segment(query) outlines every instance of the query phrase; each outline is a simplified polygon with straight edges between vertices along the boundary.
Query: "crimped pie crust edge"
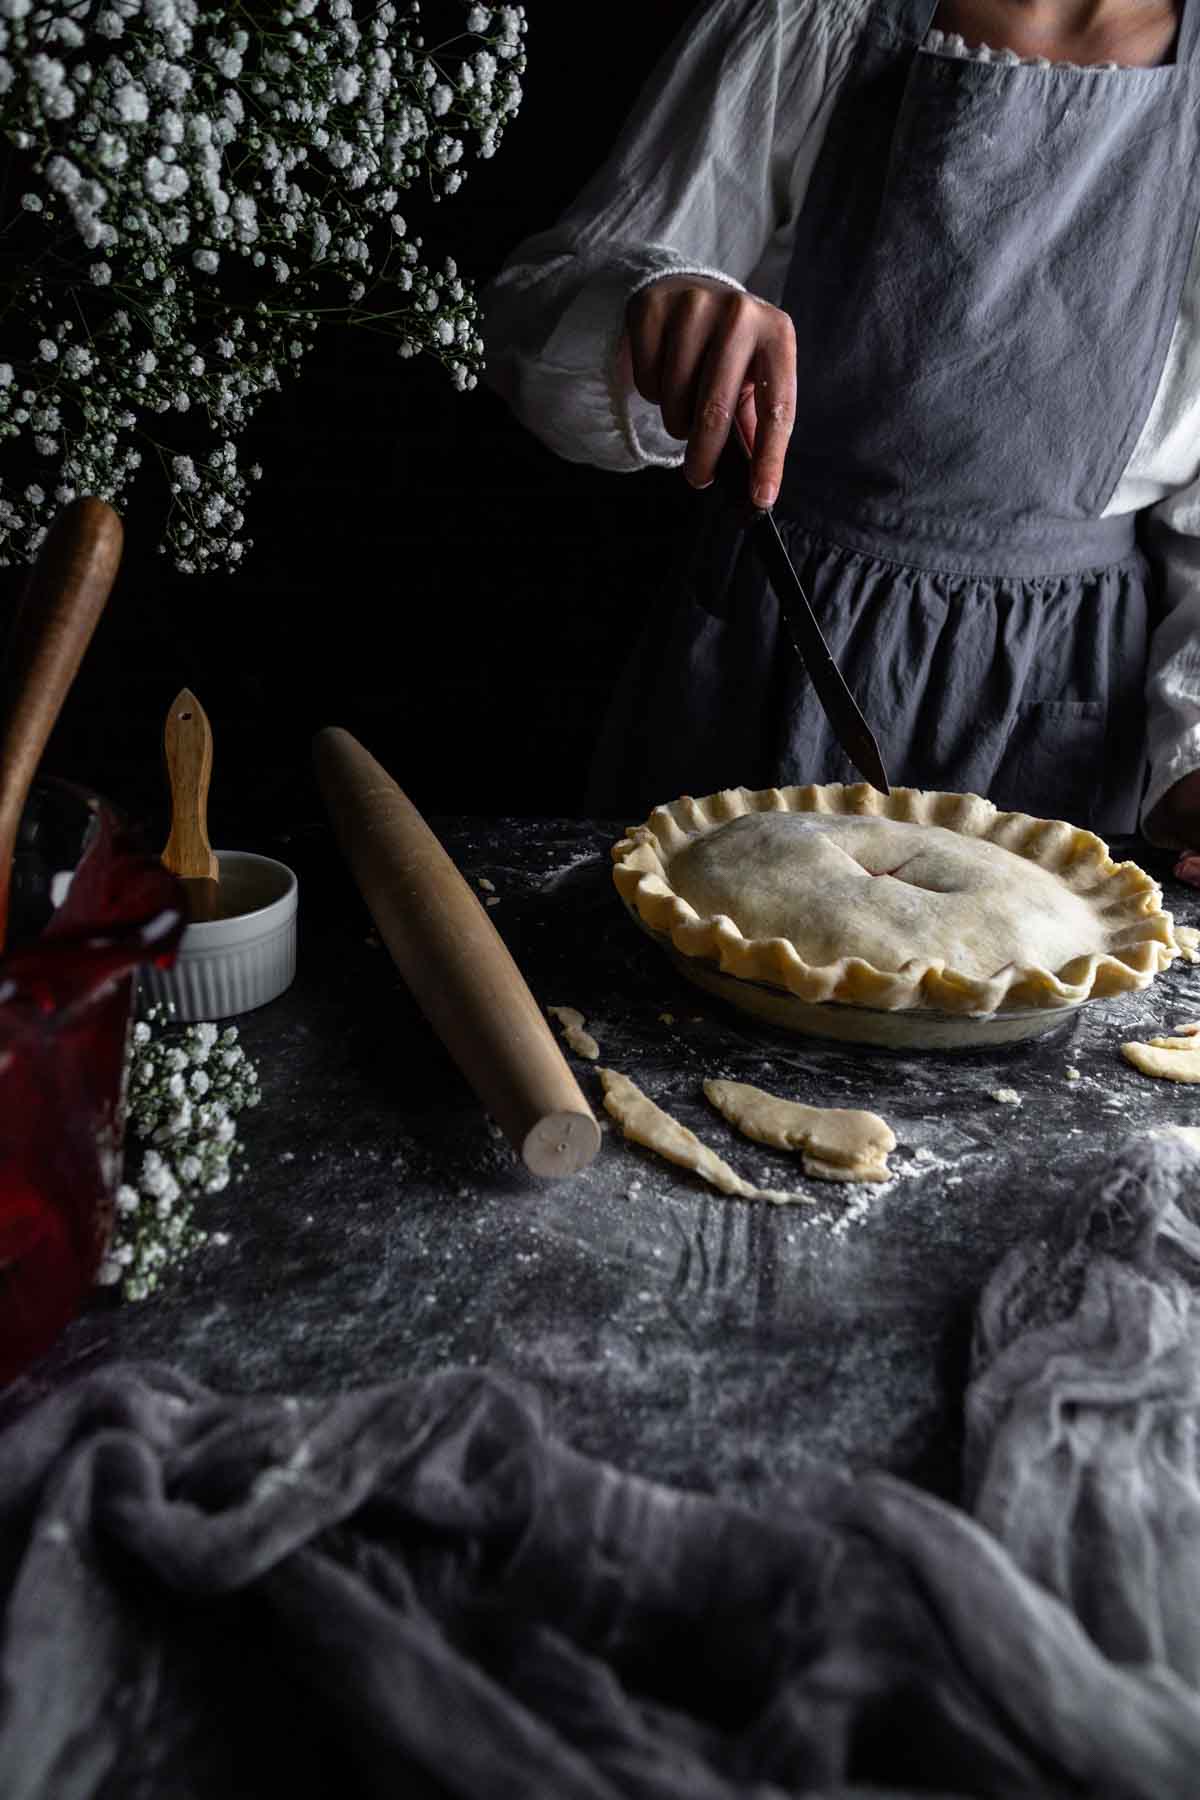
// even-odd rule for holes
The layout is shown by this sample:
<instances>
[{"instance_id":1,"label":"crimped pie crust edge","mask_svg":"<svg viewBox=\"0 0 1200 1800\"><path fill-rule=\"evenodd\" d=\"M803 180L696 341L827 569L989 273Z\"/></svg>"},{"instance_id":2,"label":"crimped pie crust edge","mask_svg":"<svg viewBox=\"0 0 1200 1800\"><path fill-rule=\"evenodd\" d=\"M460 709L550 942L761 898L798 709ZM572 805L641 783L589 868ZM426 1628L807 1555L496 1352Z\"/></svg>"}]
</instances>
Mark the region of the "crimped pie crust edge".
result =
<instances>
[{"instance_id":1,"label":"crimped pie crust edge","mask_svg":"<svg viewBox=\"0 0 1200 1800\"><path fill-rule=\"evenodd\" d=\"M1171 915L1162 909L1162 889L1137 863L1115 862L1102 838L1066 822L1001 811L983 797L895 787L889 797L863 783L811 785L761 790L729 789L697 799L687 795L655 809L645 823L631 828L612 848L615 887L647 928L666 937L682 955L706 959L727 974L782 989L809 1003L833 1001L886 1010L928 1007L944 1012L987 1015L1001 1008L1057 1008L1146 987L1179 953ZM749 813L776 811L879 818L938 826L996 844L1053 872L1078 896L1096 897L1111 937L1107 950L1074 957L1057 968L1009 965L988 978L971 977L934 960L913 959L898 970L882 970L856 956L817 966L807 963L787 938L747 938L728 916L703 917L670 886L669 859L697 836Z\"/></svg>"}]
</instances>

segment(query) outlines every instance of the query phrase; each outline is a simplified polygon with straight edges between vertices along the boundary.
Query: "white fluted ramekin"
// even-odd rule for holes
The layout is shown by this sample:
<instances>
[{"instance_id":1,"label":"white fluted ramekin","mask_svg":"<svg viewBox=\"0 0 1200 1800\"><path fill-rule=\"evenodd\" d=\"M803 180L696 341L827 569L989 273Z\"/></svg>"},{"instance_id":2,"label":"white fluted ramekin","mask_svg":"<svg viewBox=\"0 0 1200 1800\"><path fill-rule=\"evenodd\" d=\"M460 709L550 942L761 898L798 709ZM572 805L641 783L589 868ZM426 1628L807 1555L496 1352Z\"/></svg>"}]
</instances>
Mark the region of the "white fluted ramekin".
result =
<instances>
[{"instance_id":1,"label":"white fluted ramekin","mask_svg":"<svg viewBox=\"0 0 1200 1800\"><path fill-rule=\"evenodd\" d=\"M283 993L294 979L296 963L298 884L294 872L279 861L247 852L218 850L220 911L229 915L190 923L185 930L174 967L164 970L147 967L141 972L141 993L144 1003L173 1005L175 1018L184 1022L217 1020L260 1008Z\"/></svg>"}]
</instances>

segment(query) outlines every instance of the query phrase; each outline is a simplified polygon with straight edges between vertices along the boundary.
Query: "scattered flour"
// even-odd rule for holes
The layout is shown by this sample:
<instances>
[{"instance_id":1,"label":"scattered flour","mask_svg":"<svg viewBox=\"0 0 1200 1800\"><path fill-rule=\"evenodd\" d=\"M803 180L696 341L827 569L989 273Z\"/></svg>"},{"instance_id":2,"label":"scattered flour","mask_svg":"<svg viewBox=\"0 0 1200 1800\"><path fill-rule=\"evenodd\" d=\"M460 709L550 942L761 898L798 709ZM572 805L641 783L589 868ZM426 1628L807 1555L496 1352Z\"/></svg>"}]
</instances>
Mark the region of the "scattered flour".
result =
<instances>
[{"instance_id":1,"label":"scattered flour","mask_svg":"<svg viewBox=\"0 0 1200 1800\"><path fill-rule=\"evenodd\" d=\"M862 1222L870 1212L874 1195L869 1189L865 1190L854 1190L845 1207L838 1212L823 1211L803 1216L801 1222L805 1229L817 1226L826 1228L832 1238L841 1238L853 1227Z\"/></svg>"},{"instance_id":2,"label":"scattered flour","mask_svg":"<svg viewBox=\"0 0 1200 1800\"><path fill-rule=\"evenodd\" d=\"M586 864L600 861L599 852L588 850L547 872L541 879L539 886L542 891L567 877Z\"/></svg>"}]
</instances>

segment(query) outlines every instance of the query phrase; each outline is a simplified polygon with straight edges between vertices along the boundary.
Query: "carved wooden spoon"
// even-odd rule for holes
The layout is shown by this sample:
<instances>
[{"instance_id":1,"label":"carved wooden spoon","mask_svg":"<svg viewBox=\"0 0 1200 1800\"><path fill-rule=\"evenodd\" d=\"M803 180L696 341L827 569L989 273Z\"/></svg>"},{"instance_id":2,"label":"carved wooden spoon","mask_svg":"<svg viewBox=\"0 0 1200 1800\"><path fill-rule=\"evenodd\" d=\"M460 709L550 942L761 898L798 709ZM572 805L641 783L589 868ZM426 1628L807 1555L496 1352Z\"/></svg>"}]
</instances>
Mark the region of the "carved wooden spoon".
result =
<instances>
[{"instance_id":1,"label":"carved wooden spoon","mask_svg":"<svg viewBox=\"0 0 1200 1800\"><path fill-rule=\"evenodd\" d=\"M180 878L185 888L190 918L194 921L212 920L217 914L219 893L219 864L207 835L207 802L212 768L213 746L211 727L204 709L187 687L177 695L167 715L164 733L164 749L172 808L170 831L161 859L165 867Z\"/></svg>"},{"instance_id":2,"label":"carved wooden spoon","mask_svg":"<svg viewBox=\"0 0 1200 1800\"><path fill-rule=\"evenodd\" d=\"M51 526L30 575L12 633L5 672L6 703L0 731L0 950L6 937L13 858L19 825L30 787L48 739L110 593L123 549L123 528L118 514L104 502L87 496L67 504Z\"/></svg>"}]
</instances>

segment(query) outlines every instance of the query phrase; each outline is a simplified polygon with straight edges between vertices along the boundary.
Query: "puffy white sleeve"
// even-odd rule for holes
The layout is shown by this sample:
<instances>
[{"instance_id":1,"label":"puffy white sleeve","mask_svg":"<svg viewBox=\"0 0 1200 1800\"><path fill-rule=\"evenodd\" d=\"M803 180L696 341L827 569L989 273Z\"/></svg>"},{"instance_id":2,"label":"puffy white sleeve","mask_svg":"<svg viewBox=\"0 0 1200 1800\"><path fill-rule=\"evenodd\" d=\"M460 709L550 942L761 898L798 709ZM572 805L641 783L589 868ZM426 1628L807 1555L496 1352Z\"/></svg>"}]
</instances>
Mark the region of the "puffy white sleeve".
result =
<instances>
[{"instance_id":1,"label":"puffy white sleeve","mask_svg":"<svg viewBox=\"0 0 1200 1800\"><path fill-rule=\"evenodd\" d=\"M1200 768L1200 479L1152 507L1146 515L1147 545L1159 569L1163 614L1152 636L1147 675L1147 736L1151 772L1143 806L1143 819L1177 780Z\"/></svg>"},{"instance_id":2,"label":"puffy white sleeve","mask_svg":"<svg viewBox=\"0 0 1200 1800\"><path fill-rule=\"evenodd\" d=\"M666 432L657 409L640 399L618 361L626 302L641 287L662 275L693 272L775 300L781 291L795 218L824 133L824 126L868 0L711 0L686 25L643 91L610 158L554 227L521 243L483 296L487 378L536 436L564 458L619 471L681 463L684 447Z\"/></svg>"}]
</instances>

